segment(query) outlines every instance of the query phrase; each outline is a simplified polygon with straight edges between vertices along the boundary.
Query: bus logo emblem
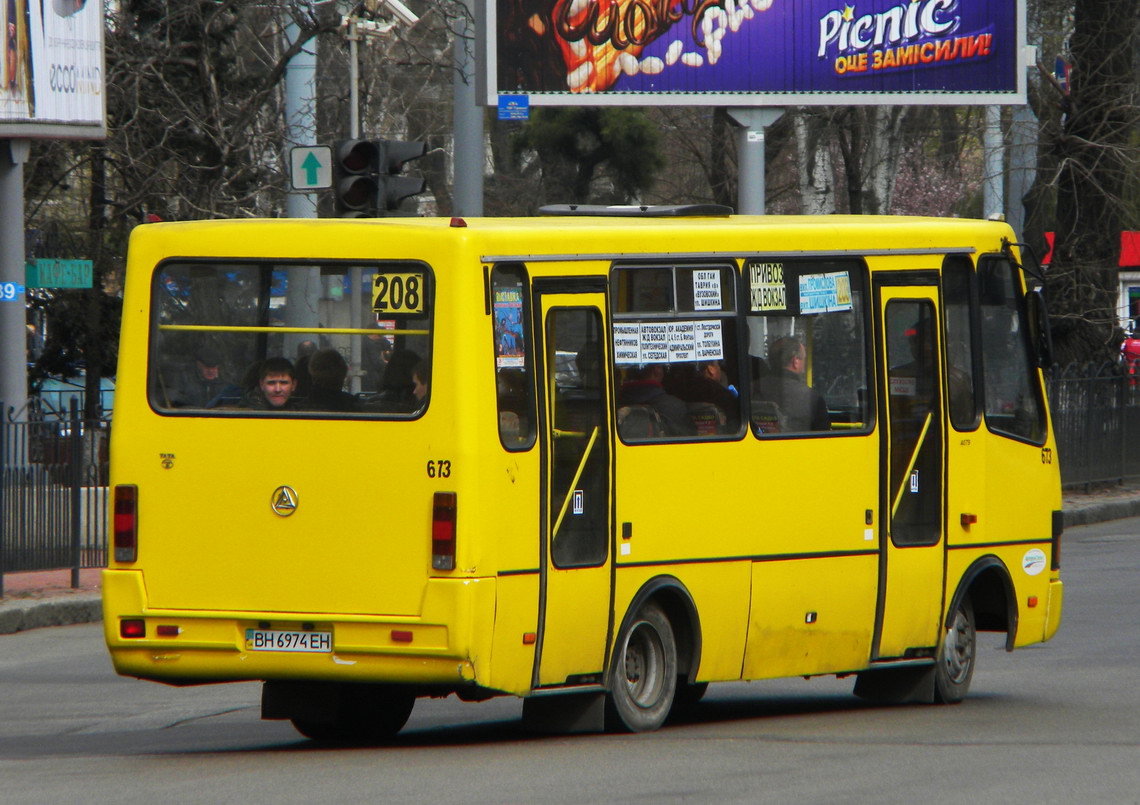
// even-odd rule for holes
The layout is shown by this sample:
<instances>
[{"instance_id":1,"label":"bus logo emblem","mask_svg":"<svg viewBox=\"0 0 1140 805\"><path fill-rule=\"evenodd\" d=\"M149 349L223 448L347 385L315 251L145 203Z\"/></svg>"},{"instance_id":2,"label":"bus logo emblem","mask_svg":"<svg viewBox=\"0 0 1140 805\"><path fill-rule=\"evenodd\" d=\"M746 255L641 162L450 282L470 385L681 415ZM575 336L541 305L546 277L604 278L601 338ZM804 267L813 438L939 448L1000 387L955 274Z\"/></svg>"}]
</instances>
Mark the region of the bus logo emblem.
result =
<instances>
[{"instance_id":1,"label":"bus logo emblem","mask_svg":"<svg viewBox=\"0 0 1140 805\"><path fill-rule=\"evenodd\" d=\"M296 509L298 504L298 499L295 490L288 486L279 486L274 491L271 498L271 507L274 513L282 517L286 517L292 515Z\"/></svg>"}]
</instances>

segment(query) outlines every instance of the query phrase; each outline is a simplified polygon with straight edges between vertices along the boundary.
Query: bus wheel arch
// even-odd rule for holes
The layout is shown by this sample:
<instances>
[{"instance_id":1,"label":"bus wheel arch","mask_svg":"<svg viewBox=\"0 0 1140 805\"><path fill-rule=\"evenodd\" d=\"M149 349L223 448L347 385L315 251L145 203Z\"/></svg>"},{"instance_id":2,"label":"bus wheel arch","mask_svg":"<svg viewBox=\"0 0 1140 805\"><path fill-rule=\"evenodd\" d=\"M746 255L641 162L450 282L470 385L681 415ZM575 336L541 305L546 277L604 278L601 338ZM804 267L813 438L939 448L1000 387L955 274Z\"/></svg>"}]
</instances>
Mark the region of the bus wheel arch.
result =
<instances>
[{"instance_id":1,"label":"bus wheel arch","mask_svg":"<svg viewBox=\"0 0 1140 805\"><path fill-rule=\"evenodd\" d=\"M997 556L987 555L974 561L964 573L946 611L947 624L964 597L969 597L972 606L976 630L986 632L1007 632L1006 651L1013 651L1018 625L1017 599L1010 573L1004 563Z\"/></svg>"},{"instance_id":2,"label":"bus wheel arch","mask_svg":"<svg viewBox=\"0 0 1140 805\"><path fill-rule=\"evenodd\" d=\"M987 556L977 560L967 569L947 609L940 635L934 672L934 701L943 704L957 704L965 698L971 683L977 660L977 631L1007 631L1007 650L1011 650L1016 635L1017 621L1016 600L1008 571L997 557Z\"/></svg>"},{"instance_id":3,"label":"bus wheel arch","mask_svg":"<svg viewBox=\"0 0 1140 805\"><path fill-rule=\"evenodd\" d=\"M687 705L694 703L704 693L705 685L692 683L699 665L701 641L700 624L692 597L680 581L670 576L661 576L645 584L631 602L617 632L607 672L607 727L637 731L653 730L664 723L675 703Z\"/></svg>"}]
</instances>

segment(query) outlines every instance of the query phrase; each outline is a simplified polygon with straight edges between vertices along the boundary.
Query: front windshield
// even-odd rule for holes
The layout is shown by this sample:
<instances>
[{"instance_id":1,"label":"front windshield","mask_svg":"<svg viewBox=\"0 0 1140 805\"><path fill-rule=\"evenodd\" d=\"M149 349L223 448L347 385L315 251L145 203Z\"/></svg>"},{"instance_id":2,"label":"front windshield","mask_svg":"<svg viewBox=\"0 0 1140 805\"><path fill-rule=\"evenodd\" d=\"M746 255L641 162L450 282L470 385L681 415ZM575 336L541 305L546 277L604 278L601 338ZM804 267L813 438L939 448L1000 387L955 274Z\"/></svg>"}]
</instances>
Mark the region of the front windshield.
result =
<instances>
[{"instance_id":1,"label":"front windshield","mask_svg":"<svg viewBox=\"0 0 1140 805\"><path fill-rule=\"evenodd\" d=\"M308 263L174 261L160 265L153 282L153 320L148 387L152 406L161 413L228 416L294 416L415 417L427 407L430 386L432 281L429 268L420 262Z\"/></svg>"}]
</instances>

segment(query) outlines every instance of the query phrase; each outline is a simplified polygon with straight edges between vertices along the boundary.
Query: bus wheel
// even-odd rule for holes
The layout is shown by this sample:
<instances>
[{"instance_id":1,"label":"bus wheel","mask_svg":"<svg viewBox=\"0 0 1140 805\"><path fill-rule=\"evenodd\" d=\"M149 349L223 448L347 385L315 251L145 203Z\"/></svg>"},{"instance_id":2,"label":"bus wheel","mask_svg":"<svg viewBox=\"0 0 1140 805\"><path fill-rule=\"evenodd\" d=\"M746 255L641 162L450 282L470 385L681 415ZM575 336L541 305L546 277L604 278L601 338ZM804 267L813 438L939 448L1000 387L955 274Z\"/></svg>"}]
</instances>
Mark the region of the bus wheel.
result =
<instances>
[{"instance_id":1,"label":"bus wheel","mask_svg":"<svg viewBox=\"0 0 1140 805\"><path fill-rule=\"evenodd\" d=\"M644 606L622 632L619 637L609 680L610 691L607 698L608 709L613 718L613 725L632 732L655 730L663 724L671 708L677 681L677 659L675 639L668 618L657 604L649 603Z\"/></svg>"},{"instance_id":2,"label":"bus wheel","mask_svg":"<svg viewBox=\"0 0 1140 805\"><path fill-rule=\"evenodd\" d=\"M334 709L323 717L293 717L291 723L302 735L313 740L332 743L371 744L381 743L394 737L407 722L416 700L413 692L382 686L345 685L340 688Z\"/></svg>"},{"instance_id":3,"label":"bus wheel","mask_svg":"<svg viewBox=\"0 0 1140 805\"><path fill-rule=\"evenodd\" d=\"M965 698L972 679L976 656L976 630L971 599L966 594L951 615L939 648L935 676L935 700L940 703L951 704L960 702Z\"/></svg>"}]
</instances>

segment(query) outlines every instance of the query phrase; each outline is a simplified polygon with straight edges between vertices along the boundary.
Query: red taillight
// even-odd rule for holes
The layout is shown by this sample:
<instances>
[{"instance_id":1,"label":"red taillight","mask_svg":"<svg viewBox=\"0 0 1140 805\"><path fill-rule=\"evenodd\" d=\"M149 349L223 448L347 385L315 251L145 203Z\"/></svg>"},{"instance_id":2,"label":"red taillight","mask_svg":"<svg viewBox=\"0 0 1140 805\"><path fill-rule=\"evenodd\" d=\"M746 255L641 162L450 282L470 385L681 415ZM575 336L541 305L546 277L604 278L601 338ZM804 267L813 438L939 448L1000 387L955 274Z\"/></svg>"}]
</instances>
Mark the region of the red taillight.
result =
<instances>
[{"instance_id":1,"label":"red taillight","mask_svg":"<svg viewBox=\"0 0 1140 805\"><path fill-rule=\"evenodd\" d=\"M113 536L114 558L116 562L135 562L137 558L137 543L138 517L137 513L138 491L136 485L117 485L114 489L113 522Z\"/></svg>"},{"instance_id":2,"label":"red taillight","mask_svg":"<svg viewBox=\"0 0 1140 805\"><path fill-rule=\"evenodd\" d=\"M146 637L146 628L145 621L141 619L125 619L120 621L120 637L129 639L142 638Z\"/></svg>"},{"instance_id":3,"label":"red taillight","mask_svg":"<svg viewBox=\"0 0 1140 805\"><path fill-rule=\"evenodd\" d=\"M452 492L435 492L433 502L432 533L432 568L438 570L453 570L455 566L456 524L457 494Z\"/></svg>"}]
</instances>

